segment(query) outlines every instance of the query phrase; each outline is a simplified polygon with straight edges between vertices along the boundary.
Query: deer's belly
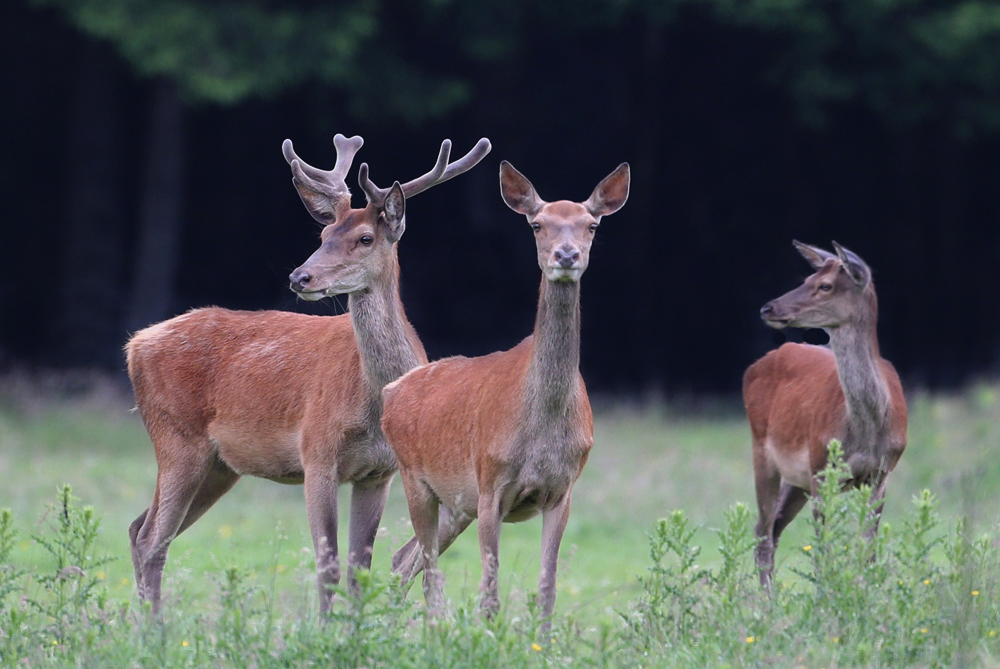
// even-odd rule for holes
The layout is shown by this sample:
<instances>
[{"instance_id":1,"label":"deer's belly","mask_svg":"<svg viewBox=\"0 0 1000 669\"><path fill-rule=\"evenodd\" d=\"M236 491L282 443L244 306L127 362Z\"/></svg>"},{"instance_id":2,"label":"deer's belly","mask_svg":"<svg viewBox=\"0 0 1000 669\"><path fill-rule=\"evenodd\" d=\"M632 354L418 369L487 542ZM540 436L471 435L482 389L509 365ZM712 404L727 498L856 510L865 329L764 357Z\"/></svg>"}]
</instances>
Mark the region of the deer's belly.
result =
<instances>
[{"instance_id":1,"label":"deer's belly","mask_svg":"<svg viewBox=\"0 0 1000 669\"><path fill-rule=\"evenodd\" d=\"M210 430L210 439L215 444L220 459L233 470L240 474L265 478L284 483L301 483L303 479L303 469L299 448L299 434L293 431L258 432L251 434L234 426L223 424L214 424Z\"/></svg>"},{"instance_id":2,"label":"deer's belly","mask_svg":"<svg viewBox=\"0 0 1000 669\"><path fill-rule=\"evenodd\" d=\"M809 449L805 446L797 448L781 448L770 439L765 442L765 449L769 458L775 465L783 479L792 485L807 490L811 490L812 484L812 474Z\"/></svg>"}]
</instances>

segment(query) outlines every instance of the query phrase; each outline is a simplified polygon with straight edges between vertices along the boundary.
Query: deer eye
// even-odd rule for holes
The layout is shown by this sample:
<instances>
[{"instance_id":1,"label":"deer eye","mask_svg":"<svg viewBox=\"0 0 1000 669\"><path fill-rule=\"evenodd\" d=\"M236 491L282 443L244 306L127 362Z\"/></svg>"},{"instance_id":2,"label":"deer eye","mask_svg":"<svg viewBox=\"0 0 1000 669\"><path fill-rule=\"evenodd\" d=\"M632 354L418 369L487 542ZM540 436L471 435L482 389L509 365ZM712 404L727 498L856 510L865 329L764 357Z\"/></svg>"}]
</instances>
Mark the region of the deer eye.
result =
<instances>
[{"instance_id":1,"label":"deer eye","mask_svg":"<svg viewBox=\"0 0 1000 669\"><path fill-rule=\"evenodd\" d=\"M830 292L833 288L834 287L830 284L826 283L818 285L819 290L823 292Z\"/></svg>"},{"instance_id":2,"label":"deer eye","mask_svg":"<svg viewBox=\"0 0 1000 669\"><path fill-rule=\"evenodd\" d=\"M366 246L372 245L373 241L373 237L369 235L364 235L359 238L360 243Z\"/></svg>"},{"instance_id":3,"label":"deer eye","mask_svg":"<svg viewBox=\"0 0 1000 669\"><path fill-rule=\"evenodd\" d=\"M535 233L539 232L541 228L540 224L536 222L531 222L531 227Z\"/></svg>"},{"instance_id":4,"label":"deer eye","mask_svg":"<svg viewBox=\"0 0 1000 669\"><path fill-rule=\"evenodd\" d=\"M593 223L589 225L589 229L591 232L595 232L598 228L598 224L597 223Z\"/></svg>"}]
</instances>

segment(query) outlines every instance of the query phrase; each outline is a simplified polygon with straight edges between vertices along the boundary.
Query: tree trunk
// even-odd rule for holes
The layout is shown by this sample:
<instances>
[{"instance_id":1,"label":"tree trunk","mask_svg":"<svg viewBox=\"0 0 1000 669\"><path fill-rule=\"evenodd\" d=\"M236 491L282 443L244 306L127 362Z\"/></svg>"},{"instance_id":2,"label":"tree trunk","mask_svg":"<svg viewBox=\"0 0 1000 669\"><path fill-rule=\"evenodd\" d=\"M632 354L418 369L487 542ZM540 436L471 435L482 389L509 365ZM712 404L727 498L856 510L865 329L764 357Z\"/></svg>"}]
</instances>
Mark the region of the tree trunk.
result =
<instances>
[{"instance_id":1,"label":"tree trunk","mask_svg":"<svg viewBox=\"0 0 1000 669\"><path fill-rule=\"evenodd\" d=\"M133 332L172 314L174 307L174 285L178 265L184 193L184 164L183 107L174 84L162 79L156 85L153 96L148 149L141 193L139 228L131 299L126 323L129 331Z\"/></svg>"},{"instance_id":2,"label":"tree trunk","mask_svg":"<svg viewBox=\"0 0 1000 669\"><path fill-rule=\"evenodd\" d=\"M120 116L116 85L116 74L110 56L97 44L87 43L80 54L79 71L73 98L68 181L68 206L61 287L64 309L57 319L51 343L55 361L63 365L82 366L121 367L122 322L122 290L120 283L124 261Z\"/></svg>"}]
</instances>

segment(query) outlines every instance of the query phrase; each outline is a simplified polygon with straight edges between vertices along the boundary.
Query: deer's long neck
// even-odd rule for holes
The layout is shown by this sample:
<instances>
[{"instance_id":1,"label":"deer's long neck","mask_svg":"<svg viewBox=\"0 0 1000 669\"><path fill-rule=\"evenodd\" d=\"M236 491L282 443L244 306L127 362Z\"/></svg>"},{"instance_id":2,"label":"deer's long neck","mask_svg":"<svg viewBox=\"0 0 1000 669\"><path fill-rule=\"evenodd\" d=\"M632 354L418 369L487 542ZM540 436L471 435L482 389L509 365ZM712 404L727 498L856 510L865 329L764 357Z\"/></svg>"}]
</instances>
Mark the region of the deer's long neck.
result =
<instances>
[{"instance_id":1,"label":"deer's long neck","mask_svg":"<svg viewBox=\"0 0 1000 669\"><path fill-rule=\"evenodd\" d=\"M872 295L872 309L853 322L842 325L830 332L830 346L835 355L838 372L847 407L847 438L858 447L877 448L877 437L883 433L889 424L891 401L887 382L882 370L876 331L877 312Z\"/></svg>"},{"instance_id":2,"label":"deer's long neck","mask_svg":"<svg viewBox=\"0 0 1000 669\"><path fill-rule=\"evenodd\" d=\"M380 282L363 292L351 294L349 298L349 310L356 338L366 385L379 415L381 415L381 391L383 387L417 366L426 362L425 355L414 330L406 318L399 292L399 271L394 257L393 271Z\"/></svg>"},{"instance_id":3,"label":"deer's long neck","mask_svg":"<svg viewBox=\"0 0 1000 669\"><path fill-rule=\"evenodd\" d=\"M552 282L543 277L541 287L526 385L526 407L530 417L543 420L565 416L573 402L577 398L580 351L580 282Z\"/></svg>"}]
</instances>

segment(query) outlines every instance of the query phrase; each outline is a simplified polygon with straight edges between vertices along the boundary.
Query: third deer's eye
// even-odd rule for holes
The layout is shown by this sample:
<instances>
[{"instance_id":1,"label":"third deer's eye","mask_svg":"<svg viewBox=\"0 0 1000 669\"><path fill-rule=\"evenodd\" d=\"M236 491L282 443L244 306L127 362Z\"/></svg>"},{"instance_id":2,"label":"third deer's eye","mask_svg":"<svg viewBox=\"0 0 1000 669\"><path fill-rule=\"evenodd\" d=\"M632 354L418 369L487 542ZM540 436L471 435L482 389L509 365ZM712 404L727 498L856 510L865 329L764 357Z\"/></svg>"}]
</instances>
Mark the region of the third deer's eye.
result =
<instances>
[{"instance_id":1,"label":"third deer's eye","mask_svg":"<svg viewBox=\"0 0 1000 669\"><path fill-rule=\"evenodd\" d=\"M535 222L531 222L531 226L534 232L536 232L540 231L541 227L540 223Z\"/></svg>"},{"instance_id":2,"label":"third deer's eye","mask_svg":"<svg viewBox=\"0 0 1000 669\"><path fill-rule=\"evenodd\" d=\"M819 286L819 290L823 292L830 292L833 288L834 287L830 284L820 284Z\"/></svg>"},{"instance_id":3,"label":"third deer's eye","mask_svg":"<svg viewBox=\"0 0 1000 669\"><path fill-rule=\"evenodd\" d=\"M363 235L359 240L362 245L368 246L373 243L373 237L369 235Z\"/></svg>"},{"instance_id":4,"label":"third deer's eye","mask_svg":"<svg viewBox=\"0 0 1000 669\"><path fill-rule=\"evenodd\" d=\"M590 224L589 229L591 232L595 232L598 228L598 224L597 223L594 223Z\"/></svg>"}]
</instances>

